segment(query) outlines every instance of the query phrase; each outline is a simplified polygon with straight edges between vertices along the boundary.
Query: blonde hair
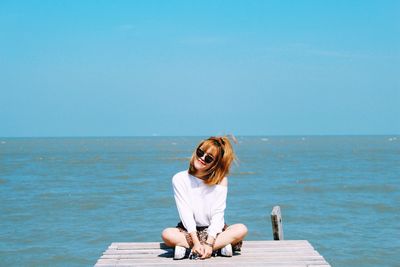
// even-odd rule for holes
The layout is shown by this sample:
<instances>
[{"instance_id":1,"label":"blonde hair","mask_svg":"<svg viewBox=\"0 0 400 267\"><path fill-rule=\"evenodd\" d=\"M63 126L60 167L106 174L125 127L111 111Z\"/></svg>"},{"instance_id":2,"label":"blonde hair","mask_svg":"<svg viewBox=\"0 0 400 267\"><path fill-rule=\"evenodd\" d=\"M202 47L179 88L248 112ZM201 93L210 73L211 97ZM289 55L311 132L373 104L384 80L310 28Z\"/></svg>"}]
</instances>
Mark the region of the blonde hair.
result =
<instances>
[{"instance_id":1,"label":"blonde hair","mask_svg":"<svg viewBox=\"0 0 400 267\"><path fill-rule=\"evenodd\" d=\"M199 178L204 180L206 184L211 185L219 184L225 176L226 177L229 173L230 167L232 163L235 159L235 155L231 144L229 140L226 136L221 137L211 137L201 142L193 153L190 161L189 170L189 174L193 175ZM196 150L200 147L203 151L207 151L210 147L214 147L217 152L214 156L215 158L210 167L203 173L199 173L194 166L194 161L196 158Z\"/></svg>"}]
</instances>

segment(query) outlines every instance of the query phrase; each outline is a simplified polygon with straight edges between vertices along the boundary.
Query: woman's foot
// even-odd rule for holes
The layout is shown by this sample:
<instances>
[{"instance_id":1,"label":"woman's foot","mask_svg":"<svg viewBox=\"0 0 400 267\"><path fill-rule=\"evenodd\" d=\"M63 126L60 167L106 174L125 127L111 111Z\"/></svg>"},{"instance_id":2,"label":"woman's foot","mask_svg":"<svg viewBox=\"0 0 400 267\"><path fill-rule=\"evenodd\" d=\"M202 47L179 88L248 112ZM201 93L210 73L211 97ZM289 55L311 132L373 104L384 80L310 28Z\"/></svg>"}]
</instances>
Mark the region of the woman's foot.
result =
<instances>
[{"instance_id":1,"label":"woman's foot","mask_svg":"<svg viewBox=\"0 0 400 267\"><path fill-rule=\"evenodd\" d=\"M232 249L232 245L230 244L226 245L225 247L221 248L221 255L227 257L232 257L233 253Z\"/></svg>"},{"instance_id":2,"label":"woman's foot","mask_svg":"<svg viewBox=\"0 0 400 267\"><path fill-rule=\"evenodd\" d=\"M175 260L179 260L185 258L186 254L186 248L184 247L179 246L175 246L174 252L174 256L173 259Z\"/></svg>"}]
</instances>

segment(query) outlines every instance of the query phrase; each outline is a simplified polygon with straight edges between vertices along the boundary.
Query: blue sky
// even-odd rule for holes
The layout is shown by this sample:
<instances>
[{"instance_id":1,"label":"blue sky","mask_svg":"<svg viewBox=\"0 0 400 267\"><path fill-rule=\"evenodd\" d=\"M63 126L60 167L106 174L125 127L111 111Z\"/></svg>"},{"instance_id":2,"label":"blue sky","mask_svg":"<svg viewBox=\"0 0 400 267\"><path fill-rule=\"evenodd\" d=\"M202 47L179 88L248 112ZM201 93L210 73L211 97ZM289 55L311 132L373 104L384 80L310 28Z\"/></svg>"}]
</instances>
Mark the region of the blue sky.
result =
<instances>
[{"instance_id":1,"label":"blue sky","mask_svg":"<svg viewBox=\"0 0 400 267\"><path fill-rule=\"evenodd\" d=\"M136 136L159 135L209 135L231 133L238 135L273 135L400 134L400 1L181 1L0 1L0 136L7 137L31 136Z\"/></svg>"}]
</instances>

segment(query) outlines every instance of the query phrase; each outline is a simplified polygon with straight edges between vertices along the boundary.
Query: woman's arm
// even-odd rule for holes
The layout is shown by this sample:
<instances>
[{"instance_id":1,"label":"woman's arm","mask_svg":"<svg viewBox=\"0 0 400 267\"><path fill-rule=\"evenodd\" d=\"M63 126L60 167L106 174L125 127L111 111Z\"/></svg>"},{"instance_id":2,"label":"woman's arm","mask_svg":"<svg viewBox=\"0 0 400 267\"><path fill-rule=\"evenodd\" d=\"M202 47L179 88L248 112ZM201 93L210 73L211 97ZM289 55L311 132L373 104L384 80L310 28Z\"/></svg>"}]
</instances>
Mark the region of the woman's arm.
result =
<instances>
[{"instance_id":1,"label":"woman's arm","mask_svg":"<svg viewBox=\"0 0 400 267\"><path fill-rule=\"evenodd\" d=\"M196 224L194 218L192 207L189 203L189 196L186 188L184 182L178 174L173 177L173 182L174 196L180 218L184 226L190 235L192 239L193 243L193 251L201 255L201 257L204 253L204 248L201 244L199 240L197 235Z\"/></svg>"},{"instance_id":2,"label":"woman's arm","mask_svg":"<svg viewBox=\"0 0 400 267\"><path fill-rule=\"evenodd\" d=\"M182 222L188 233L196 232L196 224L194 218L193 211L191 206L189 203L189 194L185 186L184 182L181 178L183 177L178 174L173 177L172 181L173 185L174 195L175 200L179 215Z\"/></svg>"},{"instance_id":3,"label":"woman's arm","mask_svg":"<svg viewBox=\"0 0 400 267\"><path fill-rule=\"evenodd\" d=\"M216 235L221 232L224 226L224 211L226 206L227 188L227 178L225 177L216 189L217 194L212 210L212 215L210 225L208 229L208 236L205 244L204 245L204 254L201 259L209 258L211 256L214 246Z\"/></svg>"},{"instance_id":4,"label":"woman's arm","mask_svg":"<svg viewBox=\"0 0 400 267\"><path fill-rule=\"evenodd\" d=\"M217 187L216 189L217 191L217 195L214 203L213 206L211 218L210 225L207 231L208 233L209 238L206 242L209 243L208 241L212 241L211 243L213 244L217 234L221 232L223 228L225 223L224 220L224 213L226 206L227 193L228 189L227 187L228 185L228 181L226 176Z\"/></svg>"}]
</instances>

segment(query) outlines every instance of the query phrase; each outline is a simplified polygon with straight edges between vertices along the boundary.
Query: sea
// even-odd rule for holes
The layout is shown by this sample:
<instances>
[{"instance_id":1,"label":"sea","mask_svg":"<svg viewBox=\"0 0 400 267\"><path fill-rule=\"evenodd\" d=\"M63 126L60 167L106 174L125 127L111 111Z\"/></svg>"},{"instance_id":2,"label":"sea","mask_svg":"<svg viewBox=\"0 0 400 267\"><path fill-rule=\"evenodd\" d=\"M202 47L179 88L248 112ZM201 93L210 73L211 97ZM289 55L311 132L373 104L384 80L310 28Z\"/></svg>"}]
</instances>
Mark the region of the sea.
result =
<instances>
[{"instance_id":1,"label":"sea","mask_svg":"<svg viewBox=\"0 0 400 267\"><path fill-rule=\"evenodd\" d=\"M160 234L164 228L175 226L179 220L172 192L171 179L174 174L188 168L189 158L197 145L204 137L123 137L47 138L0 138L0 266L92 266L112 242L141 242L146 241L161 242ZM237 157L229 176L229 188L225 220L228 224L243 223L250 229L246 240L273 240L270 216L272 208L278 204L281 208L283 219L284 238L288 240L308 240L332 266L370 267L375 266L400 266L400 135L385 136L237 136L234 146Z\"/></svg>"}]
</instances>

